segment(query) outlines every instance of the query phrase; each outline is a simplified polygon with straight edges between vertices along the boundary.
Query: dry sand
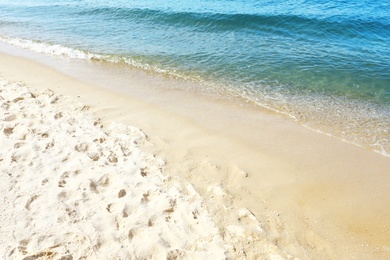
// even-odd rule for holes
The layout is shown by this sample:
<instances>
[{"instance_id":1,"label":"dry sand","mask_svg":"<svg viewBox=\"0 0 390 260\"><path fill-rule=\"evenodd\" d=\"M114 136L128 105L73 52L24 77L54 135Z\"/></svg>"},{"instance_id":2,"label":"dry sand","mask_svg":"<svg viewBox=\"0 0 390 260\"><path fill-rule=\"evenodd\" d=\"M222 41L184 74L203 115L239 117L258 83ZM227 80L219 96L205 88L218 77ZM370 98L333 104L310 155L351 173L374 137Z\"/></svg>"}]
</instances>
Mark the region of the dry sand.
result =
<instances>
[{"instance_id":1,"label":"dry sand","mask_svg":"<svg viewBox=\"0 0 390 260\"><path fill-rule=\"evenodd\" d=\"M23 121L22 100L8 100L15 107L13 121L6 121L10 108L2 112L3 138L1 142L2 192L3 196L1 221L3 221L0 240L5 242L6 254L40 254L46 249L54 254L76 254L76 245L88 240L84 249L99 256L106 256L107 252L128 257L140 252L146 257L165 257L169 254L184 255L184 258L233 258L262 259L293 256L303 259L387 259L390 255L390 159L321 134L313 132L282 117L237 101L216 99L172 88L168 91L158 91L153 85L142 92L136 87L144 81L130 79L128 92L116 93L70 77L54 69L27 59L0 54L0 74L11 81L22 81L40 93L48 88L53 89L59 99L70 99L58 95L72 96L72 104L80 103L84 105L66 105L56 109L50 100L50 93L33 95L47 101L41 112L28 111L48 119L48 125L41 125L39 120ZM19 147L20 137L10 130L10 124L21 124L21 129L36 128L36 132L60 139L64 148L53 149L58 154L69 153L68 162L84 174L64 174L66 162L43 160L49 155L43 148L49 140L41 135L33 141ZM62 124L53 131L51 125L57 122L51 113L58 110L72 115L72 106L80 115L74 131L80 131L80 139L75 139L70 135L68 141L62 141L60 131L68 131ZM133 166L122 169L117 165L124 160L123 147L134 147L141 156L126 159ZM111 143L99 147L87 133L94 132L107 135ZM100 150L115 149L115 168L109 160L110 154L100 155L98 160L91 154ZM142 202L144 191L135 191L136 182L144 183L147 196L155 199L151 205ZM101 187L96 183L113 169L112 187ZM138 225L131 221L140 221L141 230L150 230L137 233L145 242L138 244L131 230ZM86 104L90 112L103 121L94 126L95 118L88 125L86 111L80 111ZM46 170L33 171L29 165L34 157L41 158L41 166ZM139 219L124 218L125 207L139 212ZM165 216L172 210L177 216L176 226L169 226ZM141 175L143 165L151 165L153 172L150 180ZM5 155L11 158L15 153L23 163L17 164L5 161ZM108 162L99 174L92 170L100 167L99 160ZM181 198L182 204L172 207L170 198ZM149 136L145 139L141 131L124 125L137 125ZM78 142L85 142L91 151L80 148L76 149ZM120 176L134 174L126 184ZM50 176L52 185L42 185L42 181ZM151 152L165 160L165 164L151 156ZM74 211L74 220L66 210L67 207ZM131 140L121 140L124 131ZM125 197L118 196L121 190L127 191ZM109 128L112 121L118 122L114 128ZM84 197L77 188L86 189ZM61 196L62 189L71 189ZM116 147L114 142L121 143L122 148ZM51 173L54 164L59 169ZM102 223L100 230L94 223ZM100 77L106 78L101 68ZM121 174L121 169L131 171ZM34 101L26 107L33 107Z\"/></svg>"},{"instance_id":2,"label":"dry sand","mask_svg":"<svg viewBox=\"0 0 390 260\"><path fill-rule=\"evenodd\" d=\"M203 200L190 183L185 182L182 186L176 178L164 176L162 169L164 162L141 150L138 144L147 142L145 134L139 129L114 122L105 130L99 120L88 113L88 107L74 99L56 95L51 89L41 92L30 89L20 83L11 83L3 79L0 83L1 117L0 129L1 213L0 251L5 259L36 259L40 258L61 259L212 259L238 258L242 252L236 252L244 240L250 242L257 237L248 238L247 227L259 234L263 233L259 222L249 210L241 209L238 214L242 221L227 225L223 230L218 229L204 206ZM271 244L257 248L257 256L277 258L277 247ZM220 186L207 187L216 197L227 196Z\"/></svg>"}]
</instances>

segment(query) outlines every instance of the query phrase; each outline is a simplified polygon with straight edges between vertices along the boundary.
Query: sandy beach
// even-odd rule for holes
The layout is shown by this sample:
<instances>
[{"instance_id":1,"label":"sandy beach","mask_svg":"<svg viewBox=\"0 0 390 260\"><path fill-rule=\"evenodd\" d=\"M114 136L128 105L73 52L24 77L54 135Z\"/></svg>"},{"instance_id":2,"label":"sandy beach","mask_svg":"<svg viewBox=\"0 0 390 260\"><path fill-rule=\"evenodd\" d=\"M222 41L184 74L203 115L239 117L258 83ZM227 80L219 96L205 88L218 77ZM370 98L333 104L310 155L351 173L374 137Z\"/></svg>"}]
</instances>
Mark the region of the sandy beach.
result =
<instances>
[{"instance_id":1,"label":"sandy beach","mask_svg":"<svg viewBox=\"0 0 390 260\"><path fill-rule=\"evenodd\" d=\"M386 259L390 257L390 158L310 130L282 116L230 97L206 96L187 87L180 88L169 80L98 63L43 57L12 48L0 54L1 100L0 127L1 211L0 254L5 259Z\"/></svg>"},{"instance_id":2,"label":"sandy beach","mask_svg":"<svg viewBox=\"0 0 390 260\"><path fill-rule=\"evenodd\" d=\"M180 182L177 178L164 175L163 171L164 161L140 149L139 144L148 142L145 134L140 129L113 122L105 129L97 118L88 113L88 108L75 99L56 95L51 89L41 92L31 89L20 83L14 83L1 79L0 97L2 102L1 137L1 185L2 203L0 249L3 253L2 257L8 259L145 259L224 259L229 256L235 258L244 253L238 245L249 239L245 235L252 233L263 234L261 225L250 211L244 208L238 212L239 222L226 227L222 235L203 205L203 199L189 182ZM276 246L264 246L260 253L253 252L252 256L278 258ZM210 192L221 198L227 195L219 185L207 187ZM254 230L245 233L249 227Z\"/></svg>"}]
</instances>

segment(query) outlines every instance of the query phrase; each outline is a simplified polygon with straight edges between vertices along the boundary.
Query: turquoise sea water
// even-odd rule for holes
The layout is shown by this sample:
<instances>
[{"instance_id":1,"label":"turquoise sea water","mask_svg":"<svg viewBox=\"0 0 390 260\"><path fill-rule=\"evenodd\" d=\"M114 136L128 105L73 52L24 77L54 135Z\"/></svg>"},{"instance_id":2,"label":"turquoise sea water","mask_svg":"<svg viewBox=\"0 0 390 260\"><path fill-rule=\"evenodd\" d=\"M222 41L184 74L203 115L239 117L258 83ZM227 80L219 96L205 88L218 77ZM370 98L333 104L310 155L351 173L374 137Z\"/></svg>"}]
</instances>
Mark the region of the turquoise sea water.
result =
<instances>
[{"instance_id":1,"label":"turquoise sea water","mask_svg":"<svg viewBox=\"0 0 390 260\"><path fill-rule=\"evenodd\" d=\"M207 88L218 88L233 92L260 105L285 114L311 128L369 148L385 155L390 153L390 2L386 0L371 1L367 0L332 0L328 1L310 0L281 1L259 0L201 0L168 2L160 0L121 0L117 1L79 0L58 1L48 0L1 0L0 5L0 40L39 52L82 59L95 59L124 64L130 67L192 80Z\"/></svg>"}]
</instances>

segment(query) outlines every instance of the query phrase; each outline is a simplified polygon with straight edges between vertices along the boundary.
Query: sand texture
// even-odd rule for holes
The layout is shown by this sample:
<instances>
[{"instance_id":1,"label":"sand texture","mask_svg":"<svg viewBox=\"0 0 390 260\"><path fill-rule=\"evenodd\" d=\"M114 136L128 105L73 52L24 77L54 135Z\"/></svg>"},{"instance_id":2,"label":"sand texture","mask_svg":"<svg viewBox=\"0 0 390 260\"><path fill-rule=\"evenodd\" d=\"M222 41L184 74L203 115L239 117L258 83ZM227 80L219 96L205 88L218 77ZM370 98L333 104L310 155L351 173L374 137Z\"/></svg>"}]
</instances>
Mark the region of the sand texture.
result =
<instances>
[{"instance_id":1,"label":"sand texture","mask_svg":"<svg viewBox=\"0 0 390 260\"><path fill-rule=\"evenodd\" d=\"M0 258L11 259L36 258L47 249L56 260L71 254L73 259L78 259L76 252L85 241L66 244L66 236L60 235L72 230L73 221L54 232L61 242L45 244L47 233L31 231L41 224L47 230L57 222L55 216L51 221L45 215L67 216L67 212L60 208L50 209L50 201L59 205L73 198L75 202L95 205L88 217L81 215L89 208L85 205L74 210L82 233L95 251L84 258L91 259L105 259L115 254L125 259L150 258L202 259L206 258L259 259L297 258L302 259L390 259L390 206L390 160L376 153L310 130L283 117L239 100L207 95L187 90L196 87L186 82L169 79L111 65L46 56L0 44L0 76L13 83L1 82L0 141ZM144 177L147 170L160 176L160 195L174 187L184 204L170 202L173 194L157 196L153 207L145 206L144 193L150 202L156 193L138 189L135 180L132 187L125 187L132 179ZM129 232L138 225L132 222L122 231L119 219L127 222L133 211L144 212L138 219L150 229L156 228L164 239L148 238L143 231L129 237ZM162 215L180 215L167 234L156 220ZM121 138L139 140L122 147L136 149L127 158L117 143ZM107 173L112 183L104 189L111 195L104 196L99 180ZM99 230L89 228L100 213L108 217L101 217ZM126 239L113 242L102 234L109 234ZM45 187L54 195L34 196ZM139 237L142 248L149 248L143 257L136 242ZM120 171L127 171L124 178L115 178ZM123 210L126 205L131 209L124 219ZM46 178L51 181L49 187L41 184ZM119 212L119 217L110 222L109 217L117 216L112 212ZM86 190L84 195L78 195L79 187ZM91 204L97 193L102 198ZM120 256L121 249L130 255L125 257ZM136 247L133 251L116 247ZM117 206L111 196L123 204ZM109 253L103 252L111 242ZM57 198L64 190L66 197ZM129 124L143 130L128 128ZM100 136L107 136L101 144Z\"/></svg>"},{"instance_id":2,"label":"sand texture","mask_svg":"<svg viewBox=\"0 0 390 260\"><path fill-rule=\"evenodd\" d=\"M260 224L249 210L243 209L234 213L242 221L226 226L224 230L217 228L205 207L202 199L190 183L180 182L176 178L165 176L163 172L164 161L141 149L138 144L148 142L147 137L140 129L113 122L109 127L103 127L97 118L88 113L89 108L74 98L57 95L52 90L40 91L29 89L22 83L11 83L4 79L0 80L0 190L1 194L0 207L0 256L4 259L209 259L244 258L248 255L278 260L277 248L264 242L258 242L256 247L244 247L264 235ZM226 195L218 185L207 188L218 197Z\"/></svg>"}]
</instances>

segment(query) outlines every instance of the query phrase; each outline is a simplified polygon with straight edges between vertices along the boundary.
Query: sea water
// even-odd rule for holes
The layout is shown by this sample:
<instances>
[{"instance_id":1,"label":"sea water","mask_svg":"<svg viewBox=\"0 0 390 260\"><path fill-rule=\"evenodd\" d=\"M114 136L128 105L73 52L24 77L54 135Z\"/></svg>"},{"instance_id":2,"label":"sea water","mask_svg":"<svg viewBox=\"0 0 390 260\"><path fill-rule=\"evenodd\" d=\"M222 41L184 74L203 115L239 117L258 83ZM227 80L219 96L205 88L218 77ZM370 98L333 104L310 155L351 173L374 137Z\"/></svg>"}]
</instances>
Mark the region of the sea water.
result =
<instances>
[{"instance_id":1,"label":"sea water","mask_svg":"<svg viewBox=\"0 0 390 260\"><path fill-rule=\"evenodd\" d=\"M253 103L287 115L301 124L313 129L370 149L386 156L390 155L390 2L386 0L331 0L327 1L311 0L293 0L281 1L259 0L194 0L188 1L136 0L68 0L64 1L44 0L0 0L0 40L9 43L43 53L81 59L91 59L123 64L131 69L138 69L197 82L205 91L217 88L244 98Z\"/></svg>"}]
</instances>

